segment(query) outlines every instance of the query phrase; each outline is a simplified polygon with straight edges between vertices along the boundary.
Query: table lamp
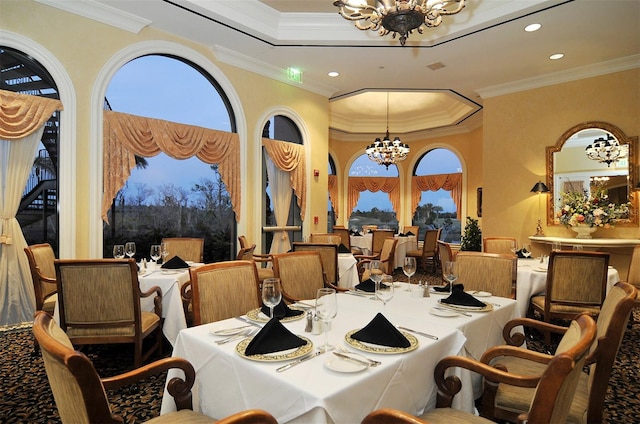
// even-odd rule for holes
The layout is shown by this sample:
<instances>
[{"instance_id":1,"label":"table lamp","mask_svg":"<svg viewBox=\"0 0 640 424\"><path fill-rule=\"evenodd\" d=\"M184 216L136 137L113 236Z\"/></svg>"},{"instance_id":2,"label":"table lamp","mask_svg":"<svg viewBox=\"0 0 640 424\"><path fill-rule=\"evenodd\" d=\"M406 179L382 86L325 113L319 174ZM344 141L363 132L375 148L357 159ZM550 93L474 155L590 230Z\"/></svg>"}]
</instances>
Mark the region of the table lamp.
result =
<instances>
[{"instance_id":1,"label":"table lamp","mask_svg":"<svg viewBox=\"0 0 640 424\"><path fill-rule=\"evenodd\" d=\"M548 188L542 181L538 181L533 187L530 191L538 194L539 204L539 217L537 223L536 232L535 236L545 236L542 228L540 215L541 203L541 198L540 194L549 192Z\"/></svg>"}]
</instances>

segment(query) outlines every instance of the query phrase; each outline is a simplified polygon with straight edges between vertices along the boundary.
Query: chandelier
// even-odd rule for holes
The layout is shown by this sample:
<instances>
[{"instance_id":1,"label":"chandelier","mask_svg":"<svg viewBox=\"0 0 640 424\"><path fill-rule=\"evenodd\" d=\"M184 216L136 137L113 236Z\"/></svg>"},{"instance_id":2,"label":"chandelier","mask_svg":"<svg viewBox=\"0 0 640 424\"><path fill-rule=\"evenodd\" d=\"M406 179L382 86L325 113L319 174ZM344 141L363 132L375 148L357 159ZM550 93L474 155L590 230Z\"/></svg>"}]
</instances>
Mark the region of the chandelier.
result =
<instances>
[{"instance_id":1,"label":"chandelier","mask_svg":"<svg viewBox=\"0 0 640 424\"><path fill-rule=\"evenodd\" d=\"M344 18L351 21L355 21L355 26L361 30L368 30L377 31L381 37L391 33L394 39L398 33L401 45L404 46L408 36L415 30L422 34L422 25L429 27L438 27L442 21L442 16L456 14L462 10L465 4L465 0L336 0L333 4L339 8L339 14Z\"/></svg>"},{"instance_id":2,"label":"chandelier","mask_svg":"<svg viewBox=\"0 0 640 424\"><path fill-rule=\"evenodd\" d=\"M390 140L389 133L389 93L387 93L387 119L386 134L383 140L377 137L372 144L366 147L365 151L370 160L374 161L381 165L384 165L387 170L389 166L403 160L405 160L410 150L409 146L401 141L399 137L395 137L393 141Z\"/></svg>"},{"instance_id":3,"label":"chandelier","mask_svg":"<svg viewBox=\"0 0 640 424\"><path fill-rule=\"evenodd\" d=\"M611 163L623 158L627 157L627 146L621 146L618 141L611 135L607 133L607 138L599 137L586 147L586 154L589 159L604 163L609 167Z\"/></svg>"}]
</instances>

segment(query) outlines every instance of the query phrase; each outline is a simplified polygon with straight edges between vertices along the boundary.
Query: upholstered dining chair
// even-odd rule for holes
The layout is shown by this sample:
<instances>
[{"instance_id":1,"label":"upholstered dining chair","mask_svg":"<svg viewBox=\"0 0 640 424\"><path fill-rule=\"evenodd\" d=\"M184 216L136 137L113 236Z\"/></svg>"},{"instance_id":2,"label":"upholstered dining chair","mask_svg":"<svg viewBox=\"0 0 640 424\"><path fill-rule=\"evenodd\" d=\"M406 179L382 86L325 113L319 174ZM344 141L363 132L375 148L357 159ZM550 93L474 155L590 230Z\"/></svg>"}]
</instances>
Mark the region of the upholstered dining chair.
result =
<instances>
[{"instance_id":1,"label":"upholstered dining chair","mask_svg":"<svg viewBox=\"0 0 640 424\"><path fill-rule=\"evenodd\" d=\"M403 228L403 232L405 235L409 233L410 231L415 237L416 235L416 239L419 240L420 226L416 225L414 226L404 226Z\"/></svg>"},{"instance_id":2,"label":"upholstered dining chair","mask_svg":"<svg viewBox=\"0 0 640 424\"><path fill-rule=\"evenodd\" d=\"M489 292L496 296L511 298L515 298L515 288L513 282L513 272L515 259L512 254L496 254L480 252L462 251L456 255L456 265L458 273L458 278L457 282L463 284L466 291L484 291Z\"/></svg>"},{"instance_id":3,"label":"upholstered dining chair","mask_svg":"<svg viewBox=\"0 0 640 424\"><path fill-rule=\"evenodd\" d=\"M55 260L55 266L57 279L60 326L74 345L81 344L103 344L134 343L134 365L139 368L153 352L162 348L162 336L161 305L162 295L161 288L154 286L146 292L141 292L139 284L135 259ZM140 298L154 296L155 311L151 312L141 311ZM156 337L153 343L143 354L143 340L149 336Z\"/></svg>"},{"instance_id":4,"label":"upholstered dining chair","mask_svg":"<svg viewBox=\"0 0 640 424\"><path fill-rule=\"evenodd\" d=\"M514 255L514 251L510 249L517 249L517 242L515 238L511 237L484 237L483 240L483 252L487 253L491 253L506 254Z\"/></svg>"},{"instance_id":5,"label":"upholstered dining chair","mask_svg":"<svg viewBox=\"0 0 640 424\"><path fill-rule=\"evenodd\" d=\"M587 312L595 317L599 314L601 306L605 298L609 257L609 253L589 251L551 251L549 258L545 294L532 297L530 303L529 316L533 318L533 313L537 312L541 315L544 322L548 322L552 319L571 319L580 312ZM550 345L550 333L545 331L545 344Z\"/></svg>"},{"instance_id":6,"label":"upholstered dining chair","mask_svg":"<svg viewBox=\"0 0 640 424\"><path fill-rule=\"evenodd\" d=\"M36 310L43 310L52 316L57 300L57 289L55 267L54 268L55 255L51 245L46 243L28 246L24 250L28 260L32 278L35 295L36 305Z\"/></svg>"},{"instance_id":7,"label":"upholstered dining chair","mask_svg":"<svg viewBox=\"0 0 640 424\"><path fill-rule=\"evenodd\" d=\"M294 302L304 300L315 299L317 290L324 287L330 287L339 290L344 290L326 283L322 261L320 255L317 251L298 251L273 255L275 277L280 279L284 299L290 302Z\"/></svg>"},{"instance_id":8,"label":"upholstered dining chair","mask_svg":"<svg viewBox=\"0 0 640 424\"><path fill-rule=\"evenodd\" d=\"M605 397L612 369L627 326L626 325L637 297L637 290L629 284L619 281L607 294L597 321L597 339L590 349L585 364L588 368L588 373L580 372L576 393L567 418L566 423L577 424L587 423L594 424L602 422ZM483 416L490 416L501 420L514 421L520 413L527 410L534 395L533 389L501 385L486 385L482 400ZM516 374L541 375L552 355L537 354L534 358L487 356L480 360L493 366L497 363ZM508 322L503 329L506 343L515 346L520 346L525 338L524 334L517 330L512 334L513 330L525 327L546 330L561 334L566 331L566 327L549 324L528 318L519 318Z\"/></svg>"},{"instance_id":9,"label":"upholstered dining chair","mask_svg":"<svg viewBox=\"0 0 640 424\"><path fill-rule=\"evenodd\" d=\"M438 264L438 259L437 242L441 233L441 229L426 230L424 241L423 240L422 249L406 251L406 257L414 257L418 263L422 265L423 269L427 272L427 263L431 261L434 274L437 270Z\"/></svg>"},{"instance_id":10,"label":"upholstered dining chair","mask_svg":"<svg viewBox=\"0 0 640 424\"><path fill-rule=\"evenodd\" d=\"M333 232L335 235L339 235L341 239L341 243L354 255L363 253L361 249L355 246L351 246L350 236L351 235L348 229L342 226L333 226Z\"/></svg>"},{"instance_id":11,"label":"upholstered dining chair","mask_svg":"<svg viewBox=\"0 0 640 424\"><path fill-rule=\"evenodd\" d=\"M241 251L244 249L249 249L253 246L252 258L256 263L258 271L259 280L262 281L267 278L273 278L274 274L272 266L272 262L273 262L271 254L259 254L255 253L256 244L250 244L245 236L242 235L237 238L240 244Z\"/></svg>"},{"instance_id":12,"label":"upholstered dining chair","mask_svg":"<svg viewBox=\"0 0 640 424\"><path fill-rule=\"evenodd\" d=\"M176 256L178 256L185 261L189 261L203 263L204 238L163 238L161 243L165 243L167 247L168 255L164 260L167 261Z\"/></svg>"},{"instance_id":13,"label":"upholstered dining chair","mask_svg":"<svg viewBox=\"0 0 640 424\"><path fill-rule=\"evenodd\" d=\"M514 422L532 424L564 423L576 391L579 375L587 357L588 350L595 340L596 332L596 325L593 319L586 314L578 317L571 324L559 346L557 352L546 365L541 378L518 374L491 366L467 357L452 356L442 359L436 366L434 374L438 389L436 409L425 412L419 417L398 410L386 409L374 411L363 420L361 424L405 424L494 423L492 417L483 417L450 408L453 399L462 387L459 379L456 375L445 376L450 368L464 368L483 375L486 384L507 384L517 387L531 387L535 394L529 408L517 417ZM487 352L498 352L503 355L521 355L520 349L512 346L495 346Z\"/></svg>"},{"instance_id":14,"label":"upholstered dining chair","mask_svg":"<svg viewBox=\"0 0 640 424\"><path fill-rule=\"evenodd\" d=\"M74 350L72 344L67 336L50 316L42 312L36 312L32 331L41 348L44 365L61 421L65 424L123 423L122 417L112 413L106 391L118 389L149 377L163 373L170 369L182 369L185 378L174 377L167 383L167 391L174 399L177 411L150 420L155 423L169 423L186 422L195 424L216 422L226 424L276 424L276 420L269 414L264 411L256 410L243 411L217 421L212 418L192 411L192 390L195 380L195 371L192 365L184 359L175 357L161 359L145 366L123 374L101 379L90 359L82 353Z\"/></svg>"},{"instance_id":15,"label":"upholstered dining chair","mask_svg":"<svg viewBox=\"0 0 640 424\"><path fill-rule=\"evenodd\" d=\"M365 256L365 255L355 257L358 261L357 266L361 281L366 281L369 277L369 271L367 268L367 264L374 260L378 260L380 261L383 272L390 275L393 273L395 265L395 251L397 243L397 239L393 237L388 237L385 241L379 255Z\"/></svg>"},{"instance_id":16,"label":"upholstered dining chair","mask_svg":"<svg viewBox=\"0 0 640 424\"><path fill-rule=\"evenodd\" d=\"M455 255L451 247L450 243L445 242L437 239L436 244L437 244L438 260L441 265L446 262L455 261ZM447 281L444 275L444 266L441 266L442 281L445 282Z\"/></svg>"},{"instance_id":17,"label":"upholstered dining chair","mask_svg":"<svg viewBox=\"0 0 640 424\"><path fill-rule=\"evenodd\" d=\"M338 285L339 272L338 267L338 245L329 243L319 243L313 242L309 243L299 242L292 242L292 249L294 252L299 251L315 251L319 253L321 258L326 282L331 285L336 286Z\"/></svg>"},{"instance_id":18,"label":"upholstered dining chair","mask_svg":"<svg viewBox=\"0 0 640 424\"><path fill-rule=\"evenodd\" d=\"M311 233L309 240L312 243L329 243L339 245L341 242L341 235L334 233Z\"/></svg>"},{"instance_id":19,"label":"upholstered dining chair","mask_svg":"<svg viewBox=\"0 0 640 424\"><path fill-rule=\"evenodd\" d=\"M630 261L628 269L626 282L634 286L638 290L640 290L640 245L634 247ZM636 307L640 306L640 299L636 298L636 302L635 305Z\"/></svg>"},{"instance_id":20,"label":"upholstered dining chair","mask_svg":"<svg viewBox=\"0 0 640 424\"><path fill-rule=\"evenodd\" d=\"M381 253L386 239L394 236L394 230L376 229L372 231L372 255L380 255Z\"/></svg>"},{"instance_id":21,"label":"upholstered dining chair","mask_svg":"<svg viewBox=\"0 0 640 424\"><path fill-rule=\"evenodd\" d=\"M255 262L248 260L236 260L209 264L190 269L190 281L184 285L191 285L193 317L193 325L199 325L213 322L244 314L248 311L260 307L261 303L261 297L259 289L259 281Z\"/></svg>"}]
</instances>

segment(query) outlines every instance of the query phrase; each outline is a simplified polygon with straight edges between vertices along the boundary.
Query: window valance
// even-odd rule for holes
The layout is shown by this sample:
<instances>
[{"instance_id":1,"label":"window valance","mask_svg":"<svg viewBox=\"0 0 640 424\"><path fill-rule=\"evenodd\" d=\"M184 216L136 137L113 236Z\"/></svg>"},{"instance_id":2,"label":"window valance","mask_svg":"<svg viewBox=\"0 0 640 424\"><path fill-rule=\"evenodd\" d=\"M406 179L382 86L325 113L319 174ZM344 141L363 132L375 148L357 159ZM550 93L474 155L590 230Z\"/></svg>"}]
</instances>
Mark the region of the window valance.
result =
<instances>
[{"instance_id":1,"label":"window valance","mask_svg":"<svg viewBox=\"0 0 640 424\"><path fill-rule=\"evenodd\" d=\"M4 90L0 90L0 139L7 140L19 140L33 133L42 127L55 111L63 110L63 105L59 100L46 98L38 96L26 95L14 92Z\"/></svg>"},{"instance_id":2,"label":"window valance","mask_svg":"<svg viewBox=\"0 0 640 424\"><path fill-rule=\"evenodd\" d=\"M337 175L328 175L328 188L329 198L336 218L339 216L338 201L339 200L338 195L338 190Z\"/></svg>"},{"instance_id":3,"label":"window valance","mask_svg":"<svg viewBox=\"0 0 640 424\"><path fill-rule=\"evenodd\" d=\"M349 177L348 182L348 190L347 205L350 216L357 204L359 199L360 192L365 191L375 192L380 191L387 193L391 202L393 210L398 214L400 203L399 177Z\"/></svg>"},{"instance_id":4,"label":"window valance","mask_svg":"<svg viewBox=\"0 0 640 424\"><path fill-rule=\"evenodd\" d=\"M184 159L195 156L207 164L218 164L218 170L230 196L233 209L236 217L236 221L240 221L241 191L240 146L238 134L172 122L111 111L104 111L104 150L102 218L108 224L108 212L117 193L124 185L135 165L135 156L152 157L162 152L176 159Z\"/></svg>"},{"instance_id":5,"label":"window valance","mask_svg":"<svg viewBox=\"0 0 640 424\"><path fill-rule=\"evenodd\" d=\"M442 189L449 191L452 198L456 206L457 214L457 218L461 220L462 208L462 173L453 173L451 174L441 174L418 176L412 176L412 215L414 214L420 202L423 191L435 191Z\"/></svg>"},{"instance_id":6,"label":"window valance","mask_svg":"<svg viewBox=\"0 0 640 424\"><path fill-rule=\"evenodd\" d=\"M300 218L304 220L306 205L306 171L304 146L299 144L284 141L280 141L267 138L263 138L262 143L265 148L267 153L278 169L289 173L290 184L296 196L297 202L300 209Z\"/></svg>"}]
</instances>

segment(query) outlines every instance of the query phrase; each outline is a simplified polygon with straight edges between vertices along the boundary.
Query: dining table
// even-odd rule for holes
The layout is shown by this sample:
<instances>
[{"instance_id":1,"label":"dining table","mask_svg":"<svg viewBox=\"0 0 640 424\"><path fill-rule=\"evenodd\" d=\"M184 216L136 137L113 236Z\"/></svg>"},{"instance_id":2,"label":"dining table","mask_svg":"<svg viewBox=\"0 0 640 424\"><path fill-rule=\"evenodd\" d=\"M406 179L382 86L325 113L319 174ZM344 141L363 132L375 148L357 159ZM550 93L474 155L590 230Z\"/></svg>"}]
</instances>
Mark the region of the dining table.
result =
<instances>
[{"instance_id":1,"label":"dining table","mask_svg":"<svg viewBox=\"0 0 640 424\"><path fill-rule=\"evenodd\" d=\"M235 328L245 326L256 331L268 320L251 310L247 315L190 328L180 331L172 355L187 359L196 369L196 380L193 390L194 409L217 419L250 408L264 409L276 417L279 423L357 423L373 410L387 407L400 409L416 415L435 407L437 389L432 374L439 360L449 355L464 355L478 359L487 348L502 343L502 326L515 315L515 300L490 296L484 299L488 308L481 312L464 312L448 309L438 309L445 294L433 294L423 298L424 289L414 284L409 291L407 283L396 283L394 298L384 305L371 293L351 291L337 294L338 315L331 321L327 339L337 350L311 356L324 341L324 335L305 332L305 319L283 319L282 324L293 333L307 339L311 346L302 357L309 359L283 372L277 372L278 368L295 361L295 356L275 355L273 360L245 355L244 350L250 337L223 344L217 344L224 336L215 333L233 333ZM401 330L410 342L409 348L399 350L364 344L355 344L350 334L372 322L379 312L390 323L412 330ZM466 370L454 369L463 382L463 389L454 399L454 407L470 412L474 411L474 399L480 395L481 378ZM340 358L333 353L344 349L362 354L365 358L381 362L379 366L369 366ZM175 410L175 404L165 389L160 414ZM305 308L314 305L314 299L290 306ZM169 370L166 381L183 373L179 370Z\"/></svg>"},{"instance_id":2,"label":"dining table","mask_svg":"<svg viewBox=\"0 0 640 424\"><path fill-rule=\"evenodd\" d=\"M341 288L352 288L359 284L359 276L357 266L357 261L353 254L349 253L338 253L338 286Z\"/></svg>"},{"instance_id":3,"label":"dining table","mask_svg":"<svg viewBox=\"0 0 640 424\"><path fill-rule=\"evenodd\" d=\"M416 236L401 236L397 234L393 236L397 241L394 257L394 269L400 268L404 265L404 261L407 251L416 250L418 249L418 241ZM372 246L372 233L361 235L350 235L350 242L352 246L361 248L364 254L371 254Z\"/></svg>"},{"instance_id":4,"label":"dining table","mask_svg":"<svg viewBox=\"0 0 640 424\"><path fill-rule=\"evenodd\" d=\"M539 258L519 258L517 262L516 297L518 317L526 317L530 299L533 295L544 294L546 289L547 269L548 263L544 261L542 263ZM620 280L619 272L613 266L609 266L607 272L607 291Z\"/></svg>"}]
</instances>

